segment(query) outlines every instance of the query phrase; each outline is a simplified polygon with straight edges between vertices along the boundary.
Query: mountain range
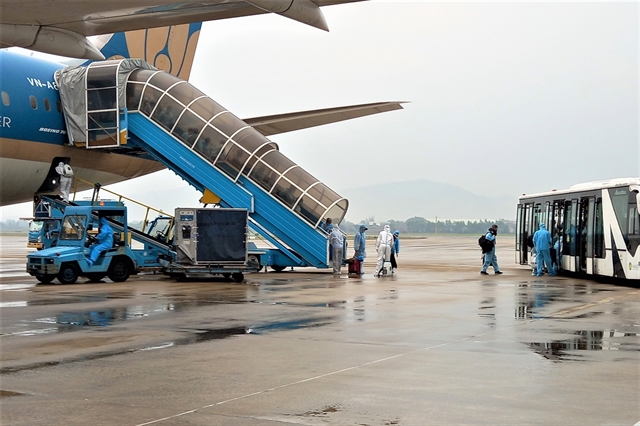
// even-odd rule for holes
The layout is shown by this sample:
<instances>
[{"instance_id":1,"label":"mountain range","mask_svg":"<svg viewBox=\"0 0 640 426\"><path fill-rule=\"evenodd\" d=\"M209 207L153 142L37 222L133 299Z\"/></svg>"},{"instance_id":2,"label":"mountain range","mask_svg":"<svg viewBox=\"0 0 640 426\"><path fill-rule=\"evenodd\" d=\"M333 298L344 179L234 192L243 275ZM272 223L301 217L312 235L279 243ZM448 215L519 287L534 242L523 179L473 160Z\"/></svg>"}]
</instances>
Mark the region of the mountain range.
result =
<instances>
[{"instance_id":1,"label":"mountain range","mask_svg":"<svg viewBox=\"0 0 640 426\"><path fill-rule=\"evenodd\" d=\"M355 223L373 216L376 221L395 220L405 220L409 218L418 216L433 221L437 216L439 220L492 220L501 219L514 220L518 198L517 196L487 196L477 195L456 185L425 180L408 181L380 184L363 187L341 190L339 194L349 200L349 208L345 219Z\"/></svg>"}]
</instances>

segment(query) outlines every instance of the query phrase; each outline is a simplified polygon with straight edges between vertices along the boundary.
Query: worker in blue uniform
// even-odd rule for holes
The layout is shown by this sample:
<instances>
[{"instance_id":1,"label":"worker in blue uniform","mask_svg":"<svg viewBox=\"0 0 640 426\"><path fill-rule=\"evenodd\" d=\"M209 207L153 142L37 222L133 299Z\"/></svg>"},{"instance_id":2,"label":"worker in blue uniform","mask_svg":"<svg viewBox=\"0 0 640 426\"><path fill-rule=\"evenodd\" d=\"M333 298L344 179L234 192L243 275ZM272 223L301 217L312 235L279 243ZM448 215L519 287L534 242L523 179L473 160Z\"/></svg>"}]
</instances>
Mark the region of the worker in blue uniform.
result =
<instances>
[{"instance_id":1,"label":"worker in blue uniform","mask_svg":"<svg viewBox=\"0 0 640 426\"><path fill-rule=\"evenodd\" d=\"M552 266L550 250L553 243L551 235L544 223L539 223L539 230L534 233L533 238L534 245L537 253L537 276L543 276L543 263L545 264L550 276L555 276L555 271Z\"/></svg>"},{"instance_id":2,"label":"worker in blue uniform","mask_svg":"<svg viewBox=\"0 0 640 426\"><path fill-rule=\"evenodd\" d=\"M108 223L106 217L101 217L99 220L99 232L96 238L98 243L92 245L90 255L87 259L87 263L91 266L93 265L102 252L106 251L113 246L113 230Z\"/></svg>"}]
</instances>

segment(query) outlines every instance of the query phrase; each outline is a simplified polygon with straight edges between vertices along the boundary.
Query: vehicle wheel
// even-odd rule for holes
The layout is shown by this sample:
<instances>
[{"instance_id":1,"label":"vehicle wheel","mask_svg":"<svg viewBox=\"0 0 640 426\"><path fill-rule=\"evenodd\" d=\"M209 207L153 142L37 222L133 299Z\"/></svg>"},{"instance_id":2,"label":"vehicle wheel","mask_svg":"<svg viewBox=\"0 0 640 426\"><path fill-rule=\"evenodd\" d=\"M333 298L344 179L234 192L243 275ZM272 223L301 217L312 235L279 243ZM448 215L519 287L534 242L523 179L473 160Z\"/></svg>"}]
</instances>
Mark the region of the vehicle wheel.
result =
<instances>
[{"instance_id":1,"label":"vehicle wheel","mask_svg":"<svg viewBox=\"0 0 640 426\"><path fill-rule=\"evenodd\" d=\"M78 272L78 268L73 264L69 263L66 263L62 265L57 277L61 284L72 284L76 282L79 276Z\"/></svg>"},{"instance_id":2,"label":"vehicle wheel","mask_svg":"<svg viewBox=\"0 0 640 426\"><path fill-rule=\"evenodd\" d=\"M244 279L244 277L243 273L233 273L232 276L233 280L237 283L241 283Z\"/></svg>"},{"instance_id":3,"label":"vehicle wheel","mask_svg":"<svg viewBox=\"0 0 640 426\"><path fill-rule=\"evenodd\" d=\"M38 281L43 284L50 284L53 279L55 278L55 275L51 274L44 274L40 275L37 275L35 276Z\"/></svg>"},{"instance_id":4,"label":"vehicle wheel","mask_svg":"<svg viewBox=\"0 0 640 426\"><path fill-rule=\"evenodd\" d=\"M112 260L109 270L107 274L110 279L115 282L122 282L126 281L129 277L131 273L129 262L121 258L116 258Z\"/></svg>"},{"instance_id":5,"label":"vehicle wheel","mask_svg":"<svg viewBox=\"0 0 640 426\"><path fill-rule=\"evenodd\" d=\"M229 279L231 276L231 274L229 273L222 273L222 275L225 279Z\"/></svg>"},{"instance_id":6,"label":"vehicle wheel","mask_svg":"<svg viewBox=\"0 0 640 426\"><path fill-rule=\"evenodd\" d=\"M276 272L281 272L286 268L285 266L277 265L271 265L271 268Z\"/></svg>"},{"instance_id":7,"label":"vehicle wheel","mask_svg":"<svg viewBox=\"0 0 640 426\"><path fill-rule=\"evenodd\" d=\"M102 280L106 275L107 274L101 273L87 273L86 276L89 280L89 282L98 282Z\"/></svg>"},{"instance_id":8,"label":"vehicle wheel","mask_svg":"<svg viewBox=\"0 0 640 426\"><path fill-rule=\"evenodd\" d=\"M248 266L253 268L253 267L257 268L258 272L262 270L263 266L263 265L260 264L260 260L259 256L255 255L249 255L247 260Z\"/></svg>"}]
</instances>

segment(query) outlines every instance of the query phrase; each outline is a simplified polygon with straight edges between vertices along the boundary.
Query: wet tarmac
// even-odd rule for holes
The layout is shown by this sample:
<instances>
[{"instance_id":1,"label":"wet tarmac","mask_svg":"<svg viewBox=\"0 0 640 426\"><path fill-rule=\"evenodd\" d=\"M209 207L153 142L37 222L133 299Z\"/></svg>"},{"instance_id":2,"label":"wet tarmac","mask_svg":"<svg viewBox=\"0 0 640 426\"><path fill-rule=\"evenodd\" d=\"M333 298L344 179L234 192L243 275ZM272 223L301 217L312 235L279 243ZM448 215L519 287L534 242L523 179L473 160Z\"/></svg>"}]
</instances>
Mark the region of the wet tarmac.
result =
<instances>
[{"instance_id":1,"label":"wet tarmac","mask_svg":"<svg viewBox=\"0 0 640 426\"><path fill-rule=\"evenodd\" d=\"M635 425L640 419L640 289L567 277L533 277L528 269L514 264L513 240L501 236L498 253L503 275L480 276L480 256L475 237L430 237L426 239L403 239L398 275L374 279L373 241L362 278L336 277L325 271L303 270L250 274L240 285L220 279L177 282L161 275L136 276L124 283L101 282L70 285L36 285L36 280L25 273L26 237L2 237L0 260L0 420L2 425L370 425Z\"/></svg>"}]
</instances>

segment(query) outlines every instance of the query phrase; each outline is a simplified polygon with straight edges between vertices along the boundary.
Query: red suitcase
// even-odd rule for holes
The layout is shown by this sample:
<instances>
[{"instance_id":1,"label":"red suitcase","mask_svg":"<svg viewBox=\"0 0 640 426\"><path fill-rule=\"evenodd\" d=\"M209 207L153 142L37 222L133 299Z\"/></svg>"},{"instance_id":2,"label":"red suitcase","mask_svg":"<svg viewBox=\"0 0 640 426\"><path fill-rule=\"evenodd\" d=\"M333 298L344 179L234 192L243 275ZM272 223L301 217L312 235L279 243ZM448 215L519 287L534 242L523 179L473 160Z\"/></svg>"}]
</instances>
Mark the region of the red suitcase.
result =
<instances>
[{"instance_id":1,"label":"red suitcase","mask_svg":"<svg viewBox=\"0 0 640 426\"><path fill-rule=\"evenodd\" d=\"M355 275L360 276L361 266L361 261L355 258L352 258L348 265L348 271L349 275Z\"/></svg>"}]
</instances>

